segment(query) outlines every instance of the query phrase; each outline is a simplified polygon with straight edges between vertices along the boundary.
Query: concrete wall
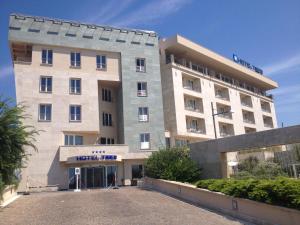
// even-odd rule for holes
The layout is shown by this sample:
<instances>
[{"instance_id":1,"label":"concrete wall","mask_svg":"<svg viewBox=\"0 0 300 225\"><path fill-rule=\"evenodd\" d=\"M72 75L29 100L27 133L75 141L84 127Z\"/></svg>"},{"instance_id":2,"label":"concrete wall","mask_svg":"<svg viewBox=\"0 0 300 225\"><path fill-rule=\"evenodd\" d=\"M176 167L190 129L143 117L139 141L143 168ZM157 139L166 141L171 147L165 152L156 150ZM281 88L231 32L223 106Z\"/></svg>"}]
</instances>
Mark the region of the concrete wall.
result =
<instances>
[{"instance_id":1,"label":"concrete wall","mask_svg":"<svg viewBox=\"0 0 300 225\"><path fill-rule=\"evenodd\" d=\"M16 190L17 188L13 185L9 185L5 187L3 191L1 196L0 197L0 207L4 207L11 202L17 198L17 190Z\"/></svg>"},{"instance_id":2,"label":"concrete wall","mask_svg":"<svg viewBox=\"0 0 300 225\"><path fill-rule=\"evenodd\" d=\"M267 224L290 225L298 224L300 217L300 211L283 207L275 206L240 198L236 198L219 193L197 188L193 185L177 182L147 178L145 180L144 187L156 190L158 191L192 203L198 205L227 214L234 217L258 224ZM238 207L234 209L233 204Z\"/></svg>"},{"instance_id":3,"label":"concrete wall","mask_svg":"<svg viewBox=\"0 0 300 225\"><path fill-rule=\"evenodd\" d=\"M190 144L191 154L192 159L196 161L203 170L201 175L205 178L222 178L222 162L226 164L222 155L228 152L233 152L247 150L254 148L256 149L259 148L275 146L287 144L298 143L300 142L300 125L288 127L275 129L253 133L218 139L195 143Z\"/></svg>"}]
</instances>

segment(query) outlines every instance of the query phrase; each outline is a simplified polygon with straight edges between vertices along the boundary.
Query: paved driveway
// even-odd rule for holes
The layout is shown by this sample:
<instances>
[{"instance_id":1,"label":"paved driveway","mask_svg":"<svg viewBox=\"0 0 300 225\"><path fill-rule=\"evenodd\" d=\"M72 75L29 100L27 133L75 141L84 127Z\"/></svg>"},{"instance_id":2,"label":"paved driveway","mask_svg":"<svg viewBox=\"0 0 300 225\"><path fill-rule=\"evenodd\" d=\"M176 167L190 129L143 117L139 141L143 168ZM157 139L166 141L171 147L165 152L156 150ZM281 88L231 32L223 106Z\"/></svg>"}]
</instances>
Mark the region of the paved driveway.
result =
<instances>
[{"instance_id":1,"label":"paved driveway","mask_svg":"<svg viewBox=\"0 0 300 225\"><path fill-rule=\"evenodd\" d=\"M80 225L98 225L102 224L129 225L157 224L166 225L182 225L203 224L207 225L226 224L246 224L241 221L197 207L157 192L144 190L132 187L122 188L116 190L98 190L84 191L80 193L67 192L38 193L27 196L23 196L7 207L0 210L0 224L11 225L19 224L26 225Z\"/></svg>"}]
</instances>

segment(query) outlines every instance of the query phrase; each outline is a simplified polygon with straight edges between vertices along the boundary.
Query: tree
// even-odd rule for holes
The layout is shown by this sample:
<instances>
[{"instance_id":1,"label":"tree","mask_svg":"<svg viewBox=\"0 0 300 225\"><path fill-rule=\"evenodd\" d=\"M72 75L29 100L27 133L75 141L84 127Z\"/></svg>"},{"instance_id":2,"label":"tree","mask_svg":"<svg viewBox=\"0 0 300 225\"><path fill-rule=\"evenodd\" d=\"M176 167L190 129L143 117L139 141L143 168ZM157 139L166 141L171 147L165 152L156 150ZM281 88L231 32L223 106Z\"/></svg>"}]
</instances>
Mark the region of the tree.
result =
<instances>
[{"instance_id":1,"label":"tree","mask_svg":"<svg viewBox=\"0 0 300 225\"><path fill-rule=\"evenodd\" d=\"M0 96L0 185L4 185L15 184L18 182L16 175L16 171L22 168L27 158L25 147L29 146L36 150L36 146L33 144L35 140L35 135L38 135L38 131L32 126L27 126L23 124L24 119L28 117L25 113L25 107L21 105L12 106L12 101L7 99L3 100Z\"/></svg>"},{"instance_id":2,"label":"tree","mask_svg":"<svg viewBox=\"0 0 300 225\"><path fill-rule=\"evenodd\" d=\"M146 175L153 178L171 180L175 181L188 182L192 182L198 180L200 176L200 170L195 161L193 161L190 157L188 148L181 148L178 147L174 148L162 149L156 152L153 152L151 156L147 160L145 164L145 171Z\"/></svg>"}]
</instances>

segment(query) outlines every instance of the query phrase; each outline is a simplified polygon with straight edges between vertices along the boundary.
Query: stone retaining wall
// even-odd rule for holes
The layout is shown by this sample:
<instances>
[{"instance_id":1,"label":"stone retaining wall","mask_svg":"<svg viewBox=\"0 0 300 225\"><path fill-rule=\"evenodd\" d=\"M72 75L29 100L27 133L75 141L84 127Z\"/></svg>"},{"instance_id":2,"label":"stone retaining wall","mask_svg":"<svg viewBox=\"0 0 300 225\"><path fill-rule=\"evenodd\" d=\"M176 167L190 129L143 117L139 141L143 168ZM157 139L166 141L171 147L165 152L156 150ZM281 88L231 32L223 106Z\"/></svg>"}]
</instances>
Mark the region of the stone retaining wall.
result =
<instances>
[{"instance_id":1,"label":"stone retaining wall","mask_svg":"<svg viewBox=\"0 0 300 225\"><path fill-rule=\"evenodd\" d=\"M150 178L145 178L144 187L161 192L203 207L211 209L251 222L259 224L265 224L292 225L299 224L300 218L300 211L283 207L275 206L246 199L236 198L222 194L223 193L212 192L208 190L197 188L193 185L178 182L154 179Z\"/></svg>"}]
</instances>

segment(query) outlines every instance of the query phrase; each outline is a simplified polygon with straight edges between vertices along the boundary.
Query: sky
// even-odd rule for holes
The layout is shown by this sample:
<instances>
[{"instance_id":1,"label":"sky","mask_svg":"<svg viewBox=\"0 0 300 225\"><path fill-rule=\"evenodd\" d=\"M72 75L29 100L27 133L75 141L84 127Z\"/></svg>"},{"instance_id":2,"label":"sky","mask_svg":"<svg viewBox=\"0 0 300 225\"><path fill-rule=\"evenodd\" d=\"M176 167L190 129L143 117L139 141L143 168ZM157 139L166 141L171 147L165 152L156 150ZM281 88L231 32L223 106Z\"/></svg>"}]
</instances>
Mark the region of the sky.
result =
<instances>
[{"instance_id":1,"label":"sky","mask_svg":"<svg viewBox=\"0 0 300 225\"><path fill-rule=\"evenodd\" d=\"M0 95L7 97L15 98L15 92L13 72L7 36L8 32L8 19L11 12L31 15L78 21L102 25L107 25L156 31L160 37L168 37L179 34L230 59L236 53L239 57L264 70L265 75L278 82L279 88L270 92L274 94L278 125L288 126L300 124L300 0L211 0L207 1L201 0L109 0L46 0L0 0Z\"/></svg>"}]
</instances>

